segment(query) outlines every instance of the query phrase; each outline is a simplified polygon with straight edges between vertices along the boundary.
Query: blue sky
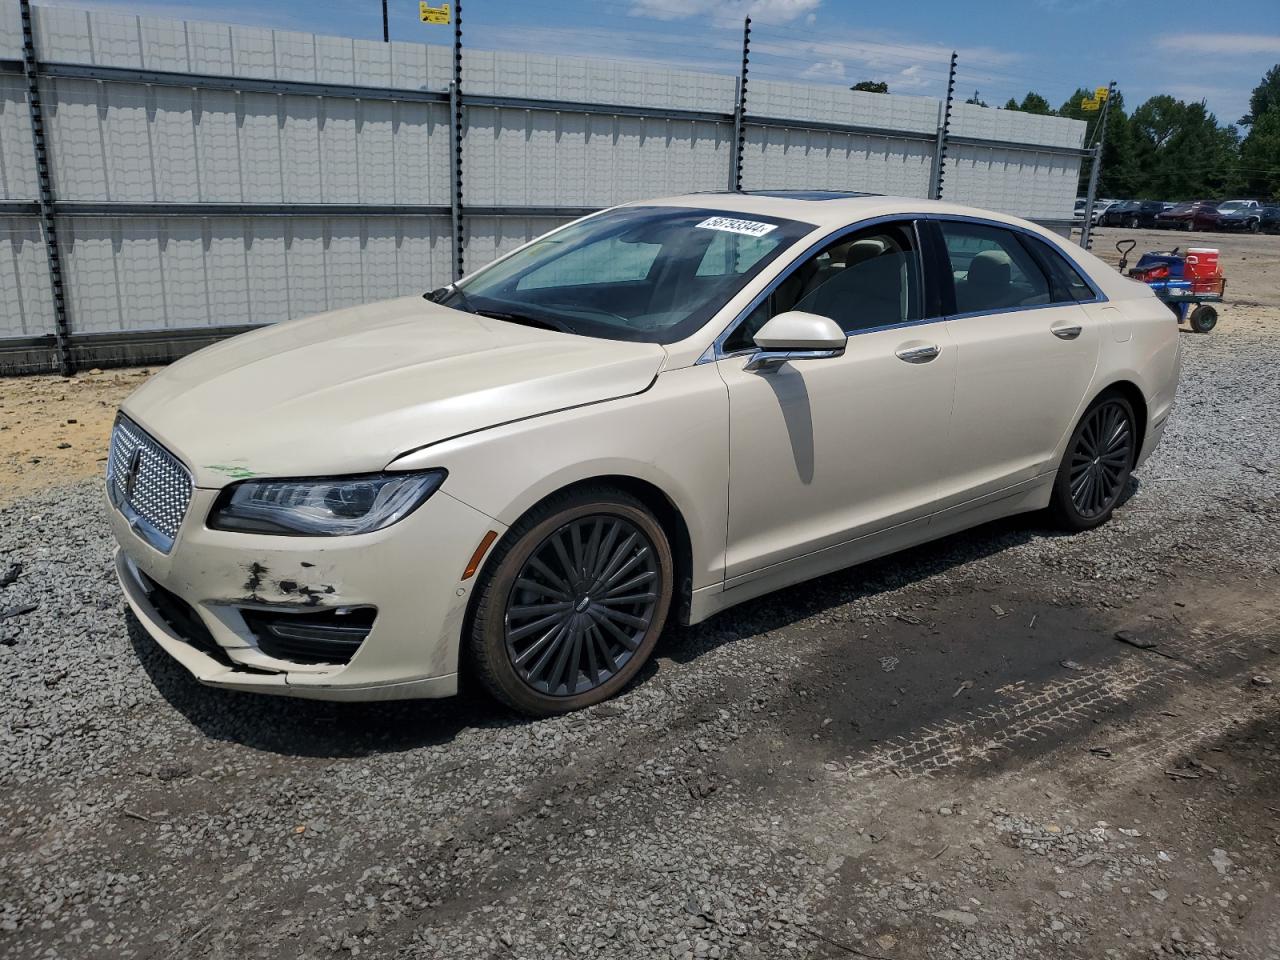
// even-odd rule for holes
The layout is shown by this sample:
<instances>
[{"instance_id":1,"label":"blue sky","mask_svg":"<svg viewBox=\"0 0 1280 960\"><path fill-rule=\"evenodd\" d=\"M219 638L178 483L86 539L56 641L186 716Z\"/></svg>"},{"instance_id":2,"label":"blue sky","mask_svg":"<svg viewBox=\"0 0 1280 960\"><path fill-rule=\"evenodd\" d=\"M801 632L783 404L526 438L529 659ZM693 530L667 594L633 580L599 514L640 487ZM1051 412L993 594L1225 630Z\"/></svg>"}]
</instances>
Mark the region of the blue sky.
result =
<instances>
[{"instance_id":1,"label":"blue sky","mask_svg":"<svg viewBox=\"0 0 1280 960\"><path fill-rule=\"evenodd\" d=\"M1267 68L1280 61L1280 4L1275 0L1222 0L1215 4L1177 0L1119 5L1098 0L902 0L881 4L846 0L464 0L464 45L562 54L657 60L691 69L734 73L740 56L742 15L753 15L753 76L848 85L863 79L887 80L892 92L939 96L944 92L947 60L953 47L960 52L958 93L967 98L976 88L993 105L1035 89L1057 107L1077 86L1093 87L1117 79L1131 108L1155 93L1166 92L1187 100L1204 99L1222 122L1235 122L1247 109L1249 93ZM381 0L36 0L50 5L113 8L154 15L245 23L377 39L381 37ZM419 23L417 0L389 0L392 39L450 43L450 28Z\"/></svg>"}]
</instances>

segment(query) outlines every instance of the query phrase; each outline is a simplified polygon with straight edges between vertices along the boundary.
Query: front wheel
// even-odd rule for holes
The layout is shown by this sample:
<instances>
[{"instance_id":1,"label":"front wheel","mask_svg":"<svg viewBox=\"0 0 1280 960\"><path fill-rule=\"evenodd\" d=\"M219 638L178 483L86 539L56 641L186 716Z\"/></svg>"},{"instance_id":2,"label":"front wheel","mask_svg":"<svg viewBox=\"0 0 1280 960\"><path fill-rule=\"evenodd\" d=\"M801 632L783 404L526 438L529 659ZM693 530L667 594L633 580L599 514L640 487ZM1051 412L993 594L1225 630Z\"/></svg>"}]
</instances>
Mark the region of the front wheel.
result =
<instances>
[{"instance_id":1,"label":"front wheel","mask_svg":"<svg viewBox=\"0 0 1280 960\"><path fill-rule=\"evenodd\" d=\"M1135 462L1137 446L1133 408L1119 393L1107 393L1095 400L1086 411L1069 440L1053 488L1050 511L1058 525L1072 531L1081 531L1097 527L1109 519L1127 484Z\"/></svg>"},{"instance_id":2,"label":"front wheel","mask_svg":"<svg viewBox=\"0 0 1280 960\"><path fill-rule=\"evenodd\" d=\"M509 531L486 566L468 638L469 658L484 685L497 699L522 712L539 717L567 713L615 696L640 670L656 645L670 606L674 579L671 547L662 526L641 502L618 489L590 488L558 495L536 507Z\"/></svg>"}]
</instances>

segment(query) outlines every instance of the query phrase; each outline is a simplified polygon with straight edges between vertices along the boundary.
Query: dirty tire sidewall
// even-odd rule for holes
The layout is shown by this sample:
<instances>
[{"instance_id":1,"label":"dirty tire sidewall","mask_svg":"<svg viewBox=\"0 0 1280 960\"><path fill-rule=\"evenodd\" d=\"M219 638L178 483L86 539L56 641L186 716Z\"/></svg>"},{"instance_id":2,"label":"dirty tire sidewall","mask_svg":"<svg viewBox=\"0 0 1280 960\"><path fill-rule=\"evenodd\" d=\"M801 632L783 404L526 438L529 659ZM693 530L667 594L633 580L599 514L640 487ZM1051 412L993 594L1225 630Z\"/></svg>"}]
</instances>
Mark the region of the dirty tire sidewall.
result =
<instances>
[{"instance_id":1,"label":"dirty tire sidewall","mask_svg":"<svg viewBox=\"0 0 1280 960\"><path fill-rule=\"evenodd\" d=\"M662 631L670 608L674 581L674 564L670 544L663 528L644 504L624 491L607 488L588 488L553 497L534 508L510 529L486 565L466 642L469 665L491 695L514 709L532 716L548 716L571 712L609 699L625 688L648 661ZM638 648L616 674L596 688L571 696L552 696L533 689L520 677L507 652L505 623L506 605L515 580L527 561L549 535L573 520L599 514L620 516L641 530L653 546L660 582L653 618Z\"/></svg>"}]
</instances>

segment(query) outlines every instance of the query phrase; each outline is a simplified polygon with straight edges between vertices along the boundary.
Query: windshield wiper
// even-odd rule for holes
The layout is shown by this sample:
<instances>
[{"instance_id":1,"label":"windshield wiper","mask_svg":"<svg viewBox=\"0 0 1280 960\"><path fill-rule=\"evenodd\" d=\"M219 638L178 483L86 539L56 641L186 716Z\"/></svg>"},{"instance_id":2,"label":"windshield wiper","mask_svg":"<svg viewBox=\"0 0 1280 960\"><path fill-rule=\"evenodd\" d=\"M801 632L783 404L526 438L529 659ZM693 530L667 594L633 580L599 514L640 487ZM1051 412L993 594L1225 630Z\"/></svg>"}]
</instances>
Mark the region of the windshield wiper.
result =
<instances>
[{"instance_id":1,"label":"windshield wiper","mask_svg":"<svg viewBox=\"0 0 1280 960\"><path fill-rule=\"evenodd\" d=\"M527 326L551 330L571 334L575 332L570 326L560 321L540 316L484 309L471 311L478 315Z\"/></svg>"}]
</instances>

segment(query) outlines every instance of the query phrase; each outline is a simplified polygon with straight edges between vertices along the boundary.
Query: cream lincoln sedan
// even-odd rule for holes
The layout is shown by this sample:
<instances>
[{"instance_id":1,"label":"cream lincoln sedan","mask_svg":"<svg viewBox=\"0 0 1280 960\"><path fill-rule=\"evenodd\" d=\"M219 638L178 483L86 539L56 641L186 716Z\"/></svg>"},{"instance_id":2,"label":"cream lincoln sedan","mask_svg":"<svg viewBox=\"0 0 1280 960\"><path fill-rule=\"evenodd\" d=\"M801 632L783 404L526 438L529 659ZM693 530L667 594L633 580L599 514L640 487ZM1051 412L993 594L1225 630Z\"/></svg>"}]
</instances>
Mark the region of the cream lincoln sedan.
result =
<instances>
[{"instance_id":1,"label":"cream lincoln sedan","mask_svg":"<svg viewBox=\"0 0 1280 960\"><path fill-rule=\"evenodd\" d=\"M266 327L201 351L156 375L124 403L113 433L106 481L120 580L131 608L156 642L206 685L322 699L359 700L449 696L467 670L505 703L534 715L570 711L615 695L642 668L669 618L692 624L749 598L1005 515L1041 509L1072 531L1106 522L1134 470L1162 438L1180 370L1177 324L1149 290L1029 222L952 204L900 198L798 192L693 195L618 206L557 229L445 289Z\"/></svg>"}]
</instances>

